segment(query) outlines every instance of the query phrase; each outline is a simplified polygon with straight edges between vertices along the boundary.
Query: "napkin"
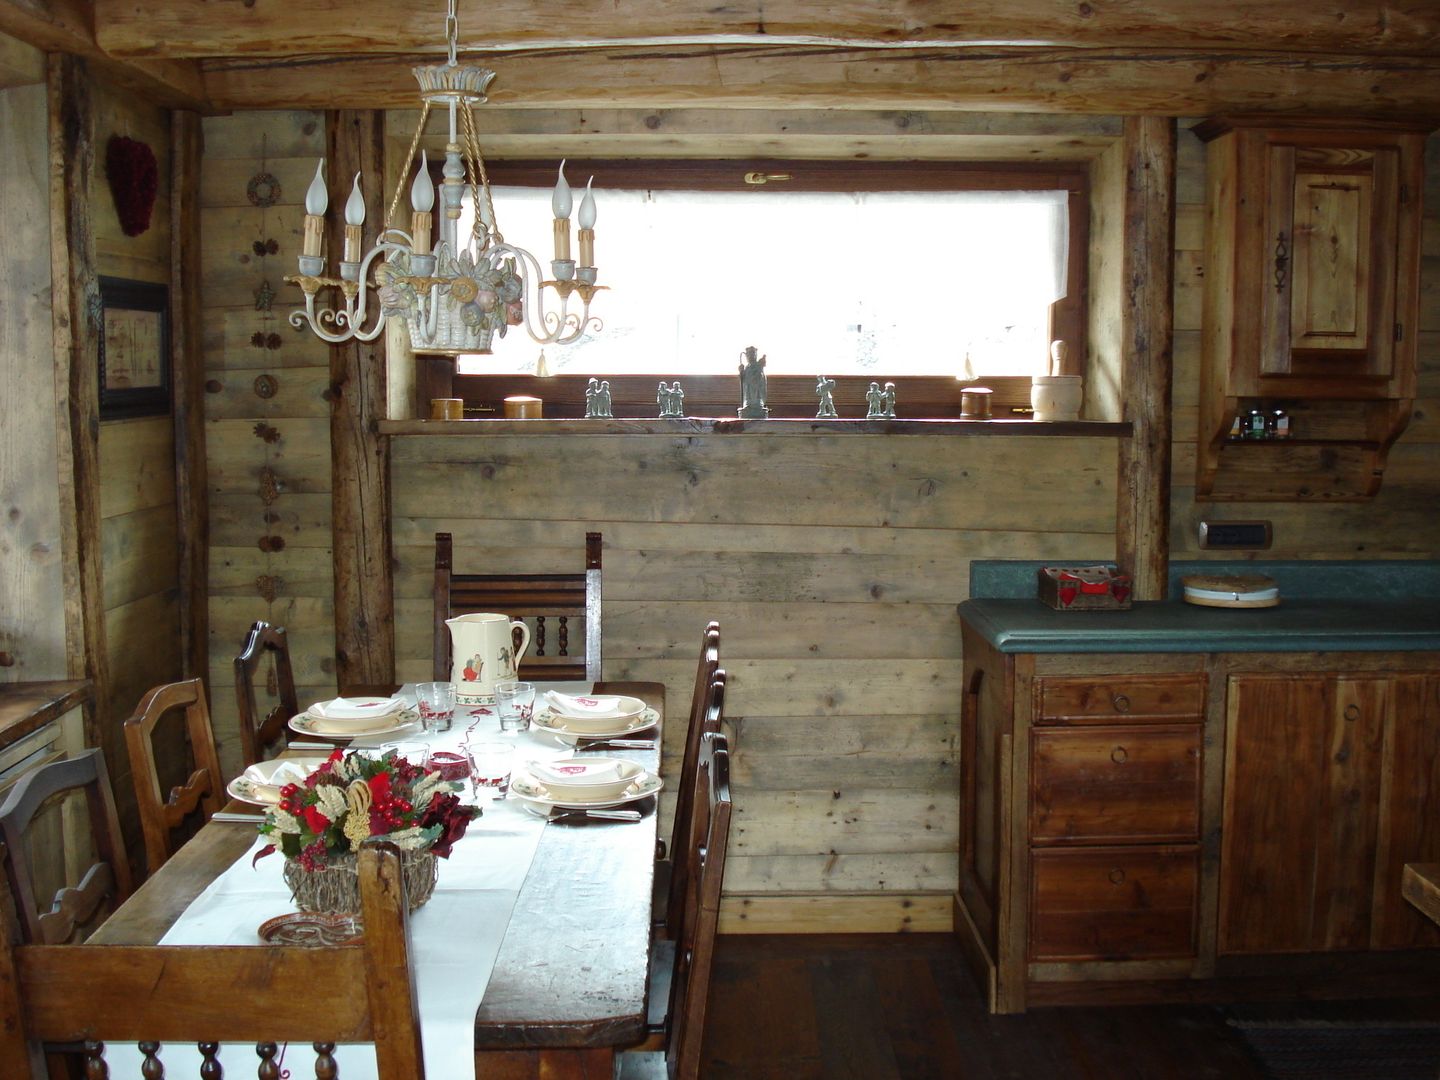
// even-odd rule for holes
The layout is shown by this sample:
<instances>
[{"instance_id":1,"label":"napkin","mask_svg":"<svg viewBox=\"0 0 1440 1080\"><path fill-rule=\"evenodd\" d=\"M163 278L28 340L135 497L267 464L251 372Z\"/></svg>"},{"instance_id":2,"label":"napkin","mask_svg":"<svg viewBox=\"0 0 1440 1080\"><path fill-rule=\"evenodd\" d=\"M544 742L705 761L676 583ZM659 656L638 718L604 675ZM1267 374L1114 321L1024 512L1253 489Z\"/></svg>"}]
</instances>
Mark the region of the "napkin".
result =
<instances>
[{"instance_id":1,"label":"napkin","mask_svg":"<svg viewBox=\"0 0 1440 1080\"><path fill-rule=\"evenodd\" d=\"M396 698L352 698L338 697L330 701L318 702L310 706L306 711L313 717L329 720L361 720L382 718L400 710L404 704Z\"/></svg>"},{"instance_id":2,"label":"napkin","mask_svg":"<svg viewBox=\"0 0 1440 1080\"><path fill-rule=\"evenodd\" d=\"M555 781L572 784L603 783L620 779L621 762L616 759L587 761L562 759L550 762L532 761L526 763L529 771L542 782Z\"/></svg>"},{"instance_id":3,"label":"napkin","mask_svg":"<svg viewBox=\"0 0 1440 1080\"><path fill-rule=\"evenodd\" d=\"M319 765L317 761L288 760L282 762L272 770L266 765L250 765L243 774L254 786L255 797L271 802L279 803L280 797L280 789L288 783L302 784L310 772Z\"/></svg>"},{"instance_id":4,"label":"napkin","mask_svg":"<svg viewBox=\"0 0 1440 1080\"><path fill-rule=\"evenodd\" d=\"M614 696L590 695L573 696L553 691L547 691L544 698L552 711L561 716L591 719L619 719L627 714L621 706L621 698Z\"/></svg>"}]
</instances>

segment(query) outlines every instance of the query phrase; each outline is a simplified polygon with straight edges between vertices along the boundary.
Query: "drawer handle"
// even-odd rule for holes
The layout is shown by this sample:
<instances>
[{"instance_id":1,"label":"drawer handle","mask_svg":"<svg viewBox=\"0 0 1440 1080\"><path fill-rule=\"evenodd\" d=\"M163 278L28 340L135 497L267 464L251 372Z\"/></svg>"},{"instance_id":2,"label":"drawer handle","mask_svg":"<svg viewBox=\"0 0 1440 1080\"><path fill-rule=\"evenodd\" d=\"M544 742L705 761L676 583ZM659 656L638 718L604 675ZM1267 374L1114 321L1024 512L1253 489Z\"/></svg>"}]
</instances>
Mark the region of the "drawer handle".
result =
<instances>
[{"instance_id":1,"label":"drawer handle","mask_svg":"<svg viewBox=\"0 0 1440 1080\"><path fill-rule=\"evenodd\" d=\"M1122 764L1129 758L1126 750L1122 745L1112 750L1110 757L1112 761L1117 764Z\"/></svg>"},{"instance_id":2,"label":"drawer handle","mask_svg":"<svg viewBox=\"0 0 1440 1080\"><path fill-rule=\"evenodd\" d=\"M1108 879L1112 884L1117 885L1122 884L1125 880L1126 876L1124 870L1120 868L1115 868L1108 872Z\"/></svg>"},{"instance_id":3,"label":"drawer handle","mask_svg":"<svg viewBox=\"0 0 1440 1080\"><path fill-rule=\"evenodd\" d=\"M1117 712L1128 713L1131 707L1131 702L1127 695L1121 693L1117 693L1112 696L1112 702L1114 707Z\"/></svg>"},{"instance_id":4,"label":"drawer handle","mask_svg":"<svg viewBox=\"0 0 1440 1080\"><path fill-rule=\"evenodd\" d=\"M1345 720L1352 722L1357 721L1361 715L1358 705L1353 703L1346 706L1343 712Z\"/></svg>"}]
</instances>

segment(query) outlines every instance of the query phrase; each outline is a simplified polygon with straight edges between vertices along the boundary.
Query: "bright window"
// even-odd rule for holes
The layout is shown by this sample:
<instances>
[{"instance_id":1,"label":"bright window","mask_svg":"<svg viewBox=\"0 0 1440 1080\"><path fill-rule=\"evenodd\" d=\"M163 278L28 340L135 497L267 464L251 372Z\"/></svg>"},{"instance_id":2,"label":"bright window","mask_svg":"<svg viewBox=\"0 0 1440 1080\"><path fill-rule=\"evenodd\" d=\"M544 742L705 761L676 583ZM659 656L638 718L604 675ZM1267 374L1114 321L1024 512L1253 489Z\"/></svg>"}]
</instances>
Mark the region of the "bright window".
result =
<instances>
[{"instance_id":1,"label":"bright window","mask_svg":"<svg viewBox=\"0 0 1440 1080\"><path fill-rule=\"evenodd\" d=\"M740 191L601 189L597 178L596 259L603 291L592 307L604 329L568 347L546 347L547 368L559 374L734 374L740 350L751 343L767 355L770 374L885 375L1028 375L1046 370L1052 304L1073 288L1067 190L804 191L778 185ZM550 188L496 186L492 196L504 235L548 262L551 234ZM539 350L515 327L490 357L461 357L461 373L527 373L535 371ZM586 175L569 172L577 203Z\"/></svg>"}]
</instances>

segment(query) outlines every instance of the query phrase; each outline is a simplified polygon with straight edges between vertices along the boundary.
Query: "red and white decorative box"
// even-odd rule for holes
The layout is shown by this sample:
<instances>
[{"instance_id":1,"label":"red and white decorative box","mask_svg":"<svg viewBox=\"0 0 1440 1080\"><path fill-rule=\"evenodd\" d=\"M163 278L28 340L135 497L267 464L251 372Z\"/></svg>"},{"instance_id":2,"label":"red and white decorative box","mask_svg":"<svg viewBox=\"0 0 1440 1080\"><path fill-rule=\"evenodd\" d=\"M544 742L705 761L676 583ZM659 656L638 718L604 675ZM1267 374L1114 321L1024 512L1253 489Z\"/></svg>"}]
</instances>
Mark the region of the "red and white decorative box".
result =
<instances>
[{"instance_id":1,"label":"red and white decorative box","mask_svg":"<svg viewBox=\"0 0 1440 1080\"><path fill-rule=\"evenodd\" d=\"M1099 565L1086 567L1042 567L1039 571L1039 599L1053 609L1061 611L1116 611L1129 609L1131 605L1131 578L1111 567Z\"/></svg>"}]
</instances>

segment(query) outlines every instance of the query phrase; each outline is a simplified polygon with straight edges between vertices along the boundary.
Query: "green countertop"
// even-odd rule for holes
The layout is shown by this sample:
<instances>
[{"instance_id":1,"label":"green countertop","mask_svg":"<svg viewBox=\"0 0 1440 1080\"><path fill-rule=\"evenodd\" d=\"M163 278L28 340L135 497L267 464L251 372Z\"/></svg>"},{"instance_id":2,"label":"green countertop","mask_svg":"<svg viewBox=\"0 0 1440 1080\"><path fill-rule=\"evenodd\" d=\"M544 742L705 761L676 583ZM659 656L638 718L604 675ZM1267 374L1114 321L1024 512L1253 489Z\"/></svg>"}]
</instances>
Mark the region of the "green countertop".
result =
<instances>
[{"instance_id":1,"label":"green countertop","mask_svg":"<svg viewBox=\"0 0 1440 1080\"><path fill-rule=\"evenodd\" d=\"M1222 609L1197 606L1178 601L1137 602L1126 612L1059 612L1036 599L979 599L963 601L958 608L961 617L1002 653L1249 652L1416 651L1440 650L1440 597L1400 599L1283 599L1279 607L1260 609Z\"/></svg>"}]
</instances>

